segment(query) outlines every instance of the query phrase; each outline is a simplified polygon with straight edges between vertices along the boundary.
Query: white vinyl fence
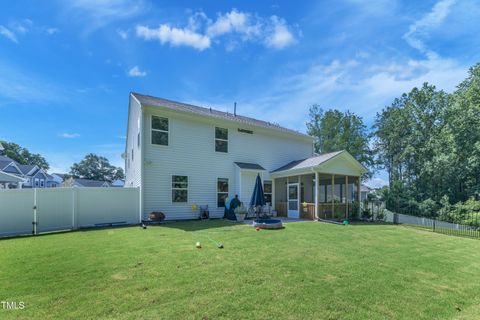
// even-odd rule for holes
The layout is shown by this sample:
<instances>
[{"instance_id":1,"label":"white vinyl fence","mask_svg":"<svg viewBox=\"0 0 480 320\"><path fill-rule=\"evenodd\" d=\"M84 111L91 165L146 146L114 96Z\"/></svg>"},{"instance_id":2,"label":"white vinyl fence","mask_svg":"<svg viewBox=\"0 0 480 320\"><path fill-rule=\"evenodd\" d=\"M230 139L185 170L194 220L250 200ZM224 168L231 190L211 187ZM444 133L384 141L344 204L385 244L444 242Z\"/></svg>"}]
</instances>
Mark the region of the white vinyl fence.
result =
<instances>
[{"instance_id":1,"label":"white vinyl fence","mask_svg":"<svg viewBox=\"0 0 480 320\"><path fill-rule=\"evenodd\" d=\"M0 190L0 237L16 235L37 233L61 230L69 230L88 227L111 225L135 224L140 222L140 188L49 188L47 189L20 189Z\"/></svg>"}]
</instances>

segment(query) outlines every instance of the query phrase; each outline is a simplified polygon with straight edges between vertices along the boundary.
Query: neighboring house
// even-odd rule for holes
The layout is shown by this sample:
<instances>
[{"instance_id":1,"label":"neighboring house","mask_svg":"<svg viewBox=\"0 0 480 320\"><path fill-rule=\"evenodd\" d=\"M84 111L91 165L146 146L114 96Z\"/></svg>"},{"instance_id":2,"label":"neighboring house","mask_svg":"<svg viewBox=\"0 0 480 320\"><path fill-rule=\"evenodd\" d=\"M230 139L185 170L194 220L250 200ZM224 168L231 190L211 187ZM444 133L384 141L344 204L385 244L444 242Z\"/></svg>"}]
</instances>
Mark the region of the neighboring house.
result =
<instances>
[{"instance_id":1,"label":"neighboring house","mask_svg":"<svg viewBox=\"0 0 480 320\"><path fill-rule=\"evenodd\" d=\"M38 188L57 187L58 184L51 182L51 178L46 171L40 168L36 165L26 165L20 164L8 157L0 155L0 172L1 172L19 177L21 180L15 182L11 180L8 186L10 188ZM3 182L3 188L7 187L6 182Z\"/></svg>"},{"instance_id":2,"label":"neighboring house","mask_svg":"<svg viewBox=\"0 0 480 320\"><path fill-rule=\"evenodd\" d=\"M374 192L374 189L371 188L367 186L362 184L360 189L361 193L361 194L360 198L362 202L367 200L368 199L368 195Z\"/></svg>"},{"instance_id":3,"label":"neighboring house","mask_svg":"<svg viewBox=\"0 0 480 320\"><path fill-rule=\"evenodd\" d=\"M52 174L51 173L52 179L55 183L62 184L64 180L65 176L65 174L61 173L53 173Z\"/></svg>"},{"instance_id":4,"label":"neighboring house","mask_svg":"<svg viewBox=\"0 0 480 320\"><path fill-rule=\"evenodd\" d=\"M141 204L144 219L151 211L162 211L168 220L198 218L198 206L208 205L211 217L222 217L224 213L224 198L237 196L248 206L253 190L256 176L260 175L264 184L265 198L280 212L297 219L305 210L315 217L328 218L351 214L355 207L352 203L359 200L360 176L367 170L347 152L343 151L314 156L313 137L267 122L229 113L134 93L130 93L126 146L124 155L126 174L125 187L141 187Z\"/></svg>"},{"instance_id":5,"label":"neighboring house","mask_svg":"<svg viewBox=\"0 0 480 320\"><path fill-rule=\"evenodd\" d=\"M125 183L125 181L120 179L118 179L114 181L109 185L112 187L124 187Z\"/></svg>"},{"instance_id":6,"label":"neighboring house","mask_svg":"<svg viewBox=\"0 0 480 320\"><path fill-rule=\"evenodd\" d=\"M72 187L110 187L110 185L109 183L105 181L101 181L93 180L88 179L74 178L72 182Z\"/></svg>"}]
</instances>

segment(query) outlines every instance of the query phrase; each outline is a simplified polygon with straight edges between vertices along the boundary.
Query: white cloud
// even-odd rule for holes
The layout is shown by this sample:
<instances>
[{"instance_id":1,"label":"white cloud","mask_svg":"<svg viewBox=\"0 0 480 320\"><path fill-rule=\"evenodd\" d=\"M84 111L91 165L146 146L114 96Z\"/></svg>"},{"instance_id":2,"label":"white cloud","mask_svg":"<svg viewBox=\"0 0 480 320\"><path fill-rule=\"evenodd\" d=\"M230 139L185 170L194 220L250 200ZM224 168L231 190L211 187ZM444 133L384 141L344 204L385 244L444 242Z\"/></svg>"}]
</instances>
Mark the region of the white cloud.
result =
<instances>
[{"instance_id":1,"label":"white cloud","mask_svg":"<svg viewBox=\"0 0 480 320\"><path fill-rule=\"evenodd\" d=\"M418 20L409 27L409 31L404 34L404 38L410 46L416 49L425 54L430 58L434 58L437 57L437 54L426 46L422 38L426 36L431 29L440 26L448 15L449 15L451 8L455 2L455 0L441 0L434 5L431 11Z\"/></svg>"},{"instance_id":2,"label":"white cloud","mask_svg":"<svg viewBox=\"0 0 480 320\"><path fill-rule=\"evenodd\" d=\"M147 75L147 72L145 71L141 71L138 66L133 66L128 72L128 76L133 77L143 77Z\"/></svg>"},{"instance_id":3,"label":"white cloud","mask_svg":"<svg viewBox=\"0 0 480 320\"><path fill-rule=\"evenodd\" d=\"M128 31L123 30L119 29L116 30L118 31L116 31L119 36L124 40L126 40L128 37Z\"/></svg>"},{"instance_id":4,"label":"white cloud","mask_svg":"<svg viewBox=\"0 0 480 320\"><path fill-rule=\"evenodd\" d=\"M138 25L136 28L136 32L137 36L142 38L146 40L159 40L162 45L168 43L173 46L189 46L201 51L210 47L211 43L210 38L204 35L195 32L186 28L183 29L181 28L170 27L169 25L163 24L156 28L151 28L144 26Z\"/></svg>"},{"instance_id":5,"label":"white cloud","mask_svg":"<svg viewBox=\"0 0 480 320\"><path fill-rule=\"evenodd\" d=\"M206 30L206 34L210 37L217 37L226 34L234 32L241 34L247 37L258 35L260 31L260 25L258 21L253 21L251 14L237 11L238 10L234 9L229 12L223 15L219 15L214 23L210 23Z\"/></svg>"},{"instance_id":6,"label":"white cloud","mask_svg":"<svg viewBox=\"0 0 480 320\"><path fill-rule=\"evenodd\" d=\"M16 43L18 43L17 37L16 36L14 32L13 32L9 29L2 25L0 25L0 35L1 35L12 41Z\"/></svg>"},{"instance_id":7,"label":"white cloud","mask_svg":"<svg viewBox=\"0 0 480 320\"><path fill-rule=\"evenodd\" d=\"M293 35L290 31L284 19L278 18L276 15L271 17L272 26L272 30L269 36L265 39L267 47L272 47L277 49L281 49L286 47L295 43L295 39Z\"/></svg>"},{"instance_id":8,"label":"white cloud","mask_svg":"<svg viewBox=\"0 0 480 320\"><path fill-rule=\"evenodd\" d=\"M66 90L60 85L42 77L32 73L28 70L20 69L16 67L0 61L0 88L1 103L5 103L11 101L22 103L49 104L59 102L65 102L67 95Z\"/></svg>"},{"instance_id":9,"label":"white cloud","mask_svg":"<svg viewBox=\"0 0 480 320\"><path fill-rule=\"evenodd\" d=\"M85 32L88 33L94 30L110 24L115 21L123 20L131 18L143 12L146 7L143 0L74 0L70 1L65 1L66 8L68 17L84 23L85 27Z\"/></svg>"},{"instance_id":10,"label":"white cloud","mask_svg":"<svg viewBox=\"0 0 480 320\"><path fill-rule=\"evenodd\" d=\"M58 28L50 27L48 28L46 28L45 31L48 35L52 35L58 33L60 30Z\"/></svg>"},{"instance_id":11,"label":"white cloud","mask_svg":"<svg viewBox=\"0 0 480 320\"><path fill-rule=\"evenodd\" d=\"M220 43L221 38L226 38L225 47L227 51L233 50L239 46L240 42L256 42L264 44L267 47L281 49L293 44L296 42L295 37L285 20L276 16L272 16L268 18L263 18L255 14L232 9L231 11L224 14L219 13L214 20L208 18L204 12L197 12L189 17L187 26L183 27L173 27L168 24L162 24L157 28L153 28L143 25L136 26L136 35L146 40L158 40L163 44L169 44L173 46L189 46L201 51L211 47L212 42Z\"/></svg>"},{"instance_id":12,"label":"white cloud","mask_svg":"<svg viewBox=\"0 0 480 320\"><path fill-rule=\"evenodd\" d=\"M60 137L69 139L76 138L80 137L80 134L76 133L64 133L60 134Z\"/></svg>"}]
</instances>

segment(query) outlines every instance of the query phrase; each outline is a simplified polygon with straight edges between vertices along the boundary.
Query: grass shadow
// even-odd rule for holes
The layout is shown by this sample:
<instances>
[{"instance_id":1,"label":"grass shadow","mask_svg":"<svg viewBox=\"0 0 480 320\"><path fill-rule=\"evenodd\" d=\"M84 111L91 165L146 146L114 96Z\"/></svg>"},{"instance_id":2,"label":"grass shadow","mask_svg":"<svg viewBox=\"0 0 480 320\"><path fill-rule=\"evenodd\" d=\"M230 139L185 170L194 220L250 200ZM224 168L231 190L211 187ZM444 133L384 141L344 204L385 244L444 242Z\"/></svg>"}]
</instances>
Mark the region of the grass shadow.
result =
<instances>
[{"instance_id":1,"label":"grass shadow","mask_svg":"<svg viewBox=\"0 0 480 320\"><path fill-rule=\"evenodd\" d=\"M148 228L162 227L166 228L170 228L182 230L187 232L191 232L209 229L222 228L232 226L245 225L239 222L221 219L213 219L211 220L196 220L174 221L169 221L163 222L159 224L153 224L148 226Z\"/></svg>"}]
</instances>

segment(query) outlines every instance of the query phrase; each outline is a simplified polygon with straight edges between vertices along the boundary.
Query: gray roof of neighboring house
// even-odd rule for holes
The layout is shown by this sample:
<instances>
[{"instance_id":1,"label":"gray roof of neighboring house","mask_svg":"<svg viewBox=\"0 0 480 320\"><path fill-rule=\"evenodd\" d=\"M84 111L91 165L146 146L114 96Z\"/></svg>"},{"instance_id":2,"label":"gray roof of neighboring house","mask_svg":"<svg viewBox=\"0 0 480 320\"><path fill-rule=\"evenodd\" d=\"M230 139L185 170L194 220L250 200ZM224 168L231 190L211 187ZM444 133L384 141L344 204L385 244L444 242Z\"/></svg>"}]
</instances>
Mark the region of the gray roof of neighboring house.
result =
<instances>
[{"instance_id":1,"label":"gray roof of neighboring house","mask_svg":"<svg viewBox=\"0 0 480 320\"><path fill-rule=\"evenodd\" d=\"M235 162L235 163L238 167L242 169L259 170L266 170L263 167L258 164L253 163Z\"/></svg>"},{"instance_id":2,"label":"gray roof of neighboring house","mask_svg":"<svg viewBox=\"0 0 480 320\"><path fill-rule=\"evenodd\" d=\"M75 180L74 178L74 182L79 184L85 187L102 187L106 182L108 185L108 182L104 181L91 180L89 179L76 178Z\"/></svg>"},{"instance_id":3,"label":"gray roof of neighboring house","mask_svg":"<svg viewBox=\"0 0 480 320\"><path fill-rule=\"evenodd\" d=\"M13 162L11 161L9 161L0 159L0 170L2 170L6 167L11 163Z\"/></svg>"},{"instance_id":4,"label":"gray roof of neighboring house","mask_svg":"<svg viewBox=\"0 0 480 320\"><path fill-rule=\"evenodd\" d=\"M322 154L308 158L299 160L293 161L277 169L272 171L272 172L276 172L295 169L301 169L318 166L319 165L331 159L337 155L343 152L343 150L341 151L334 152Z\"/></svg>"},{"instance_id":5,"label":"gray roof of neighboring house","mask_svg":"<svg viewBox=\"0 0 480 320\"><path fill-rule=\"evenodd\" d=\"M22 174L26 175L28 173L37 166L35 165L30 165L26 164L28 165L19 164L17 163L18 168L19 168L22 173ZM38 171L37 169L35 172Z\"/></svg>"},{"instance_id":6,"label":"gray roof of neighboring house","mask_svg":"<svg viewBox=\"0 0 480 320\"><path fill-rule=\"evenodd\" d=\"M204 116L232 121L247 125L249 125L272 129L304 137L311 137L296 130L294 130L283 127L277 124L244 116L234 114L217 110L210 108L202 107L170 100L132 92L131 94L142 104L162 107L178 111L191 113Z\"/></svg>"},{"instance_id":7,"label":"gray roof of neighboring house","mask_svg":"<svg viewBox=\"0 0 480 320\"><path fill-rule=\"evenodd\" d=\"M52 175L56 175L62 178L64 178L65 174L63 173L52 173Z\"/></svg>"}]
</instances>

